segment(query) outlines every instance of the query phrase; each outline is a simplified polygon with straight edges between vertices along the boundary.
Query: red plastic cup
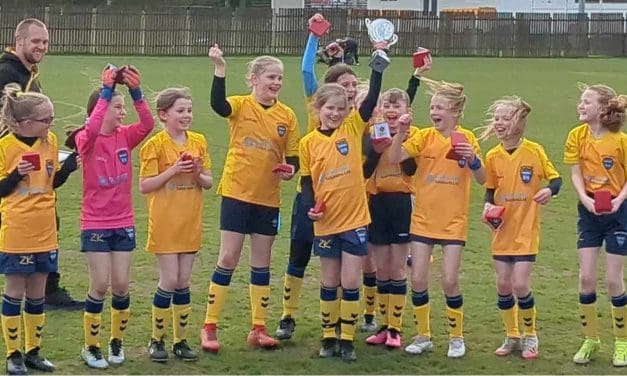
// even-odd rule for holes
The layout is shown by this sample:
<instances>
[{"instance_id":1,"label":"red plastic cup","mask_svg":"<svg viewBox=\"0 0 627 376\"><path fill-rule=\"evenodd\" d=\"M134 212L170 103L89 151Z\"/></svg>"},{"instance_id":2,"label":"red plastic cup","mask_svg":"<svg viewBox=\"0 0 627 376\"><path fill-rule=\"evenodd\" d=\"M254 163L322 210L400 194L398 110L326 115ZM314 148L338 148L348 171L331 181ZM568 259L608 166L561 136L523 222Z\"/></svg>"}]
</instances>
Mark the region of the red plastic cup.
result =
<instances>
[{"instance_id":1,"label":"red plastic cup","mask_svg":"<svg viewBox=\"0 0 627 376\"><path fill-rule=\"evenodd\" d=\"M319 21L318 20L314 20L309 27L309 31L318 37L321 37L330 31L331 26L330 22L324 19Z\"/></svg>"},{"instance_id":2,"label":"red plastic cup","mask_svg":"<svg viewBox=\"0 0 627 376\"><path fill-rule=\"evenodd\" d=\"M425 62L427 58L431 56L430 50L429 50L425 48L419 47L417 51L413 54L413 66L414 68L418 68L424 66L426 62Z\"/></svg>"},{"instance_id":3,"label":"red plastic cup","mask_svg":"<svg viewBox=\"0 0 627 376\"><path fill-rule=\"evenodd\" d=\"M21 159L29 162L34 166L34 170L36 171L40 170L41 166L40 161L40 157L39 153L35 153L34 152L30 153L23 153Z\"/></svg>"}]
</instances>

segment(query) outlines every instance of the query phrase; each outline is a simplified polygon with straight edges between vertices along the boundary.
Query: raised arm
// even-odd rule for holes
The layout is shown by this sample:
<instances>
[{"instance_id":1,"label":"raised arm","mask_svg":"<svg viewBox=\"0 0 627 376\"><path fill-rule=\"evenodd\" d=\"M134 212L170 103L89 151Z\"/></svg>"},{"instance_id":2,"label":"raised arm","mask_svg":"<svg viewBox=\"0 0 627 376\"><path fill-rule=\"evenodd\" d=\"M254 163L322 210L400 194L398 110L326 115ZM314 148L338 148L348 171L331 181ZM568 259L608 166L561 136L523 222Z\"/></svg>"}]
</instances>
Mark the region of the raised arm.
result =
<instances>
[{"instance_id":1,"label":"raised arm","mask_svg":"<svg viewBox=\"0 0 627 376\"><path fill-rule=\"evenodd\" d=\"M223 52L216 43L214 46L210 48L209 55L210 60L214 63L214 76L211 89L211 108L219 115L223 117L229 117L232 113L232 109L226 98L225 77L226 63L223 57Z\"/></svg>"},{"instance_id":2,"label":"raised arm","mask_svg":"<svg viewBox=\"0 0 627 376\"><path fill-rule=\"evenodd\" d=\"M382 81L382 73L372 70L370 78L369 87L366 97L360 106L358 110L361 118L364 122L368 122L371 118L374 111L377 105L381 89Z\"/></svg>"},{"instance_id":3,"label":"raised arm","mask_svg":"<svg viewBox=\"0 0 627 376\"><path fill-rule=\"evenodd\" d=\"M155 122L148 105L143 96L141 88L141 77L139 71L134 67L130 66L122 72L124 84L128 87L130 95L133 100L134 107L138 115L139 121L129 127L123 128L128 140L130 148L133 148L140 144L150 133L154 128Z\"/></svg>"},{"instance_id":4,"label":"raised arm","mask_svg":"<svg viewBox=\"0 0 627 376\"><path fill-rule=\"evenodd\" d=\"M308 39L303 55L301 66L301 71L305 93L308 98L313 95L317 89L317 80L314 67L319 38L312 33L310 33ZM318 20L324 19L322 15L316 12L309 20L309 25Z\"/></svg>"},{"instance_id":5,"label":"raised arm","mask_svg":"<svg viewBox=\"0 0 627 376\"><path fill-rule=\"evenodd\" d=\"M96 139L100 134L106 111L111 101L115 87L115 78L117 74L117 70L108 66L102 72L101 77L102 87L100 91L100 95L95 107L89 115L84 128L78 131L75 137L74 137L77 149L81 155L88 154Z\"/></svg>"}]
</instances>

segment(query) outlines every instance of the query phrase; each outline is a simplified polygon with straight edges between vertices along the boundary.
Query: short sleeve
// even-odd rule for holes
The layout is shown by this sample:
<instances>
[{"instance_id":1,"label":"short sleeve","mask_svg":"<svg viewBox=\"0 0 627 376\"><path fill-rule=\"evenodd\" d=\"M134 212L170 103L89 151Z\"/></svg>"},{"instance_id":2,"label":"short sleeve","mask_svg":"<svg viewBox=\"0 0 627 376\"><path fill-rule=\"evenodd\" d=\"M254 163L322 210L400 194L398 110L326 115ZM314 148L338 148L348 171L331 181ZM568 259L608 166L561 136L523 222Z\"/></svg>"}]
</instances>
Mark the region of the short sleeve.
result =
<instances>
[{"instance_id":1,"label":"short sleeve","mask_svg":"<svg viewBox=\"0 0 627 376\"><path fill-rule=\"evenodd\" d=\"M300 172L301 176L311 176L310 163L310 159L308 151L308 147L307 140L310 138L305 138L300 140L299 146L300 168Z\"/></svg>"},{"instance_id":2,"label":"short sleeve","mask_svg":"<svg viewBox=\"0 0 627 376\"><path fill-rule=\"evenodd\" d=\"M148 177L157 176L159 173L158 159L157 152L155 146L154 138L147 142L141 147L140 152L140 177Z\"/></svg>"},{"instance_id":3,"label":"short sleeve","mask_svg":"<svg viewBox=\"0 0 627 376\"><path fill-rule=\"evenodd\" d=\"M565 143L564 150L564 157L563 162L566 164L578 164L580 158L579 141L576 130L572 130L568 135Z\"/></svg>"}]
</instances>

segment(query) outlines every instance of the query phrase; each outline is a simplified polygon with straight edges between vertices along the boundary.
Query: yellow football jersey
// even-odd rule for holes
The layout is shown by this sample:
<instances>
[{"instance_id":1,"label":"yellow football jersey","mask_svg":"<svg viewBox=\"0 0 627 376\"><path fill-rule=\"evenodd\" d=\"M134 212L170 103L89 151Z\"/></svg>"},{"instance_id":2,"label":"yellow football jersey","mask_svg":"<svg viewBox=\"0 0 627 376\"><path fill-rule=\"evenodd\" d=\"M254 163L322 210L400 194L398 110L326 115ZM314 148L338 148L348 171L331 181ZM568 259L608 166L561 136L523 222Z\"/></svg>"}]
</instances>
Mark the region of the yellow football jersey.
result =
<instances>
[{"instance_id":1,"label":"yellow football jersey","mask_svg":"<svg viewBox=\"0 0 627 376\"><path fill-rule=\"evenodd\" d=\"M323 200L326 208L323 217L314 223L314 232L316 236L322 236L336 234L361 227L370 223L362 164L361 137L363 126L347 120L329 136L317 131L311 132L301 139L300 148L301 176L311 176L316 200Z\"/></svg>"},{"instance_id":2,"label":"yellow football jersey","mask_svg":"<svg viewBox=\"0 0 627 376\"><path fill-rule=\"evenodd\" d=\"M230 139L223 174L217 192L223 196L254 204L272 207L280 207L280 177L271 171L277 164L285 162L283 157L298 156L299 129L296 117L292 109L280 102L275 103L272 107L266 109L257 102L251 94L243 96L232 96L227 99L233 111L228 119L230 131Z\"/></svg>"},{"instance_id":3,"label":"yellow football jersey","mask_svg":"<svg viewBox=\"0 0 627 376\"><path fill-rule=\"evenodd\" d=\"M395 192L414 193L415 184L414 181L414 176L408 176L402 173L401 165L397 163L395 164L390 162L389 153L389 148L383 152L375 169L371 177L367 179L366 185L368 194L376 194L382 192ZM418 128L411 126L408 138L413 137L418 132Z\"/></svg>"},{"instance_id":4,"label":"yellow football jersey","mask_svg":"<svg viewBox=\"0 0 627 376\"><path fill-rule=\"evenodd\" d=\"M609 190L613 196L617 196L625 184L627 173L627 136L624 132L608 133L599 138L595 138L592 134L587 123L583 123L569 132L564 149L564 163L572 165L579 164L581 169L586 191L593 192L600 190Z\"/></svg>"},{"instance_id":5,"label":"yellow football jersey","mask_svg":"<svg viewBox=\"0 0 627 376\"><path fill-rule=\"evenodd\" d=\"M173 177L161 188L147 194L148 214L148 237L146 247L148 251L155 253L177 253L183 251L196 251L200 249L201 243L203 203L203 194L202 189L194 180L191 173L179 173ZM179 158L182 153L186 152L194 158L199 158L205 171L211 168L211 162L205 137L199 133L188 131L186 144L176 144L164 129L147 140L140 150L140 177L144 178L156 176L162 173L172 166Z\"/></svg>"},{"instance_id":6,"label":"yellow football jersey","mask_svg":"<svg viewBox=\"0 0 627 376\"><path fill-rule=\"evenodd\" d=\"M487 179L486 188L495 189L494 201L496 205L505 207L502 226L497 231L493 232L492 243L492 254L497 255L530 255L537 254L539 249L541 205L535 202L533 198L536 193L546 186L543 182L558 178L559 174L547 156L542 146L523 138L521 145L510 155L500 143L486 154L486 167Z\"/></svg>"},{"instance_id":7,"label":"yellow football jersey","mask_svg":"<svg viewBox=\"0 0 627 376\"><path fill-rule=\"evenodd\" d=\"M54 133L48 132L47 140L38 139L31 147L16 138L12 133L0 139L0 179L4 179L16 169L23 153L38 153L40 157L40 169L31 173L20 181L13 193L3 198L0 202L0 210L2 221L0 228L0 251L8 253L30 253L45 252L57 249L58 245L55 212L55 192L53 188L54 175L59 170L57 137Z\"/></svg>"},{"instance_id":8,"label":"yellow football jersey","mask_svg":"<svg viewBox=\"0 0 627 376\"><path fill-rule=\"evenodd\" d=\"M432 127L421 129L402 144L409 155L417 159L417 170L415 178L415 188L416 199L413 211L410 233L415 235L437 239L452 240L466 240L467 232L467 220L470 195L470 189L473 176L466 160L450 160L445 157L451 146L450 137L444 137L439 131ZM481 158L479 145L473 133L458 126L455 131L464 133L473 147L477 157Z\"/></svg>"}]
</instances>

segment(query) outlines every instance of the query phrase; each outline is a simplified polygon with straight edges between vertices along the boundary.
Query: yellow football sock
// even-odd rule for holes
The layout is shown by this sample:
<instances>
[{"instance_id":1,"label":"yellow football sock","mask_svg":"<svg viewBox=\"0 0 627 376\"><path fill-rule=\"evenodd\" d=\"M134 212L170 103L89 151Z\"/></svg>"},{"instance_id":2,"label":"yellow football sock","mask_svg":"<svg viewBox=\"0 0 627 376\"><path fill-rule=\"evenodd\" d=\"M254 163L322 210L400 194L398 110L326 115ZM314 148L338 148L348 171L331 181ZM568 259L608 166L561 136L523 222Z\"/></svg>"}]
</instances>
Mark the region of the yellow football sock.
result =
<instances>
[{"instance_id":1,"label":"yellow football sock","mask_svg":"<svg viewBox=\"0 0 627 376\"><path fill-rule=\"evenodd\" d=\"M249 291L251 308L252 316L252 326L265 326L265 320L267 313L269 303L270 291L270 287L267 285L257 285L249 284Z\"/></svg>"},{"instance_id":2,"label":"yellow football sock","mask_svg":"<svg viewBox=\"0 0 627 376\"><path fill-rule=\"evenodd\" d=\"M363 285L364 307L364 314L375 315L376 308L377 286L367 286Z\"/></svg>"},{"instance_id":3,"label":"yellow football sock","mask_svg":"<svg viewBox=\"0 0 627 376\"><path fill-rule=\"evenodd\" d=\"M300 278L292 275L286 274L284 280L283 303L283 312L282 316L283 318L287 316L295 317L295 313L297 310L299 305L300 293L303 282L303 278Z\"/></svg>"},{"instance_id":4,"label":"yellow football sock","mask_svg":"<svg viewBox=\"0 0 627 376\"><path fill-rule=\"evenodd\" d=\"M413 310L414 314L414 320L415 322L417 335L424 337L431 338L430 329L430 301L425 304L420 306L414 306Z\"/></svg>"},{"instance_id":5,"label":"yellow football sock","mask_svg":"<svg viewBox=\"0 0 627 376\"><path fill-rule=\"evenodd\" d=\"M520 315L522 319L523 327L523 336L536 336L536 309L535 305L528 309L519 309Z\"/></svg>"},{"instance_id":6,"label":"yellow football sock","mask_svg":"<svg viewBox=\"0 0 627 376\"><path fill-rule=\"evenodd\" d=\"M517 305L513 305L510 309L498 309L503 322L506 332L507 337L514 338L520 338L520 334L518 326L518 310Z\"/></svg>"},{"instance_id":7,"label":"yellow football sock","mask_svg":"<svg viewBox=\"0 0 627 376\"><path fill-rule=\"evenodd\" d=\"M402 320L405 307L406 303L406 294L389 294L388 320L387 318L389 328L395 329L400 332L402 329Z\"/></svg>"},{"instance_id":8,"label":"yellow football sock","mask_svg":"<svg viewBox=\"0 0 627 376\"><path fill-rule=\"evenodd\" d=\"M1 318L3 335L7 352L7 356L11 355L12 353L21 349L21 327L20 322L21 316L8 316L2 315Z\"/></svg>"},{"instance_id":9,"label":"yellow football sock","mask_svg":"<svg viewBox=\"0 0 627 376\"><path fill-rule=\"evenodd\" d=\"M583 336L594 339L598 339L597 314L597 306L596 302L589 304L580 304L580 316L582 328Z\"/></svg>"},{"instance_id":10,"label":"yellow football sock","mask_svg":"<svg viewBox=\"0 0 627 376\"><path fill-rule=\"evenodd\" d=\"M173 343L176 344L182 341L187 339L187 333L189 318L191 311L191 304L184 304L180 305L172 304L173 326Z\"/></svg>"},{"instance_id":11,"label":"yellow football sock","mask_svg":"<svg viewBox=\"0 0 627 376\"><path fill-rule=\"evenodd\" d=\"M323 332L323 338L335 338L336 336L335 328L338 324L340 312L340 299L336 299L330 301L320 300L320 309Z\"/></svg>"},{"instance_id":12,"label":"yellow football sock","mask_svg":"<svg viewBox=\"0 0 627 376\"><path fill-rule=\"evenodd\" d=\"M618 307L612 306L613 335L620 340L627 340L627 328L626 324L627 316L627 304L626 306Z\"/></svg>"},{"instance_id":13,"label":"yellow football sock","mask_svg":"<svg viewBox=\"0 0 627 376\"><path fill-rule=\"evenodd\" d=\"M168 324L171 319L172 311L172 307L164 308L160 308L153 305L152 308L152 338L158 340L162 340L166 336Z\"/></svg>"},{"instance_id":14,"label":"yellow football sock","mask_svg":"<svg viewBox=\"0 0 627 376\"><path fill-rule=\"evenodd\" d=\"M345 340L353 340L357 322L359 316L360 304L358 300L353 301L349 301L342 299L340 305L341 331L341 335L340 339Z\"/></svg>"},{"instance_id":15,"label":"yellow football sock","mask_svg":"<svg viewBox=\"0 0 627 376\"><path fill-rule=\"evenodd\" d=\"M458 309L454 309L447 306L447 316L449 328L449 337L454 338L452 337L463 338L463 308L461 307Z\"/></svg>"},{"instance_id":16,"label":"yellow football sock","mask_svg":"<svg viewBox=\"0 0 627 376\"><path fill-rule=\"evenodd\" d=\"M102 313L94 313L84 312L84 317L83 321L85 341L85 347L93 346L100 347L100 332L102 321Z\"/></svg>"},{"instance_id":17,"label":"yellow football sock","mask_svg":"<svg viewBox=\"0 0 627 376\"><path fill-rule=\"evenodd\" d=\"M124 332L126 331L130 315L130 310L129 308L121 310L111 308L111 324L110 339L116 339L123 340L124 336Z\"/></svg>"},{"instance_id":18,"label":"yellow football sock","mask_svg":"<svg viewBox=\"0 0 627 376\"><path fill-rule=\"evenodd\" d=\"M208 299L204 324L217 324L218 318L225 303L228 290L228 286L221 285L211 282L209 288Z\"/></svg>"},{"instance_id":19,"label":"yellow football sock","mask_svg":"<svg viewBox=\"0 0 627 376\"><path fill-rule=\"evenodd\" d=\"M28 352L33 349L37 347L41 347L41 340L42 332L44 327L45 319L45 313L37 314L32 314L24 312L23 314L24 320L25 348L25 352Z\"/></svg>"},{"instance_id":20,"label":"yellow football sock","mask_svg":"<svg viewBox=\"0 0 627 376\"><path fill-rule=\"evenodd\" d=\"M388 326L389 324L388 315L389 317L389 308L390 294L386 293L385 294L377 293L377 298L380 317L380 326Z\"/></svg>"}]
</instances>

